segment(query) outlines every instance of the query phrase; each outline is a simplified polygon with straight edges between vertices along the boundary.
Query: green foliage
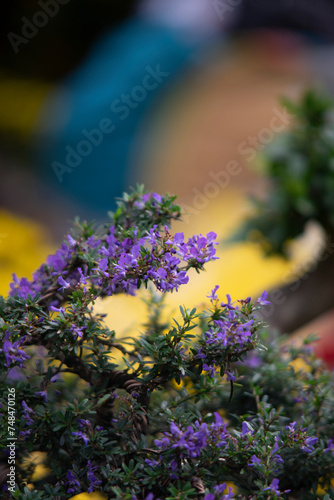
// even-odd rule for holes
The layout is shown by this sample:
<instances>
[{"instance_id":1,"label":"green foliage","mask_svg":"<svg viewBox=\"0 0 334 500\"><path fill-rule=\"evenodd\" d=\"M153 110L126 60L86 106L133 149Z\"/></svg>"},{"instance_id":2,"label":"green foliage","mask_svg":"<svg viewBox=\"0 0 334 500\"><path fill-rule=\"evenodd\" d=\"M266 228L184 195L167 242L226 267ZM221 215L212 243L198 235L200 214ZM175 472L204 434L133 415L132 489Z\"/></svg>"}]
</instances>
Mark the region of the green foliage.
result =
<instances>
[{"instance_id":1,"label":"green foliage","mask_svg":"<svg viewBox=\"0 0 334 500\"><path fill-rule=\"evenodd\" d=\"M260 242L264 251L268 254L288 255L287 243L292 239L302 234L307 223L312 220L318 222L326 232L332 234L334 230L334 141L333 103L317 91L308 91L302 97L299 103L294 103L286 99L282 102L295 119L292 129L278 137L268 148L264 155L265 169L265 175L269 182L269 189L266 198L253 200L254 204L254 215L245 222L232 237L232 241L240 241L248 237Z\"/></svg>"}]
</instances>

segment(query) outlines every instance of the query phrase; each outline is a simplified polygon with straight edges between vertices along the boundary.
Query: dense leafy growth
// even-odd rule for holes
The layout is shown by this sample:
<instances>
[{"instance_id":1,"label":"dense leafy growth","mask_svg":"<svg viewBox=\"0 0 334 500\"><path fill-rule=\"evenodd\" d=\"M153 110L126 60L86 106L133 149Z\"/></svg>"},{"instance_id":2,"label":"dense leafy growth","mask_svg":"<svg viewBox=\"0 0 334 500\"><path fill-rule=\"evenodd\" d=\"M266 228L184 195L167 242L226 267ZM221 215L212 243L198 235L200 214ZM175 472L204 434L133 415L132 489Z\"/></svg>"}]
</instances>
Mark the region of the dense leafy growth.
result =
<instances>
[{"instance_id":1,"label":"dense leafy growth","mask_svg":"<svg viewBox=\"0 0 334 500\"><path fill-rule=\"evenodd\" d=\"M334 492L330 484L334 471L334 401L333 378L307 348L282 348L264 334L256 310L267 303L265 291L255 302L248 298L234 302L228 294L226 302L218 297L218 285L208 295L208 309L203 311L181 307L179 316L175 320L163 319L163 295L189 282L188 271L192 268L199 272L205 263L216 258L214 232L185 239L182 233L172 234L169 222L180 217L180 210L171 197L145 193L140 188L121 200L109 223L101 227L77 222L60 249L35 272L31 280L14 278L9 297L0 300L1 464L2 498L30 499L70 498L80 492L102 491L110 499L124 500L183 499L281 499L291 497L298 499L315 499ZM138 339L120 339L115 331L110 330L92 306L98 298L118 293L135 294L138 288L147 287L148 319ZM13 428L16 436L16 484L13 488L7 480L9 448ZM36 476L32 458L37 451L48 472L44 478ZM15 388L15 417L8 396ZM304 364L297 370L296 360Z\"/></svg>"},{"instance_id":2,"label":"dense leafy growth","mask_svg":"<svg viewBox=\"0 0 334 500\"><path fill-rule=\"evenodd\" d=\"M288 252L287 242L303 233L306 225L309 221L317 221L330 236L334 234L334 138L333 103L314 91L309 91L303 95L300 103L293 103L284 99L284 104L294 117L294 124L291 130L281 135L268 147L264 156L265 174L270 184L267 198L254 200L255 214L243 224L232 237L233 240L243 240L249 236L262 244L264 251L268 254L276 253L287 256Z\"/></svg>"}]
</instances>

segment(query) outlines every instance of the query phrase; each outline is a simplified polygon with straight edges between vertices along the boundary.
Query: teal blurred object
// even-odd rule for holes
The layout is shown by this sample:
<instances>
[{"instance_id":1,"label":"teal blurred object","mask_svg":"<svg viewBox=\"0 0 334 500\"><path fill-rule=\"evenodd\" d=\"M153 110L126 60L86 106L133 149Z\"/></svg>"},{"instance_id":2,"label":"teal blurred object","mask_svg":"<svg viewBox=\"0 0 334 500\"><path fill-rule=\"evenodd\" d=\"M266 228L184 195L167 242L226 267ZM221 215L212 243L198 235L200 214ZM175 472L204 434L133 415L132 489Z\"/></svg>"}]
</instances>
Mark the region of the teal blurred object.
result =
<instances>
[{"instance_id":1,"label":"teal blurred object","mask_svg":"<svg viewBox=\"0 0 334 500\"><path fill-rule=\"evenodd\" d=\"M130 157L140 126L154 104L163 94L169 86L188 66L193 58L203 47L203 42L186 39L174 30L135 17L111 33L107 33L91 51L84 63L50 96L45 106L39 126L37 152L42 176L53 188L89 209L104 212L112 208L115 198L131 185ZM140 181L140 173L136 172L136 178Z\"/></svg>"}]
</instances>

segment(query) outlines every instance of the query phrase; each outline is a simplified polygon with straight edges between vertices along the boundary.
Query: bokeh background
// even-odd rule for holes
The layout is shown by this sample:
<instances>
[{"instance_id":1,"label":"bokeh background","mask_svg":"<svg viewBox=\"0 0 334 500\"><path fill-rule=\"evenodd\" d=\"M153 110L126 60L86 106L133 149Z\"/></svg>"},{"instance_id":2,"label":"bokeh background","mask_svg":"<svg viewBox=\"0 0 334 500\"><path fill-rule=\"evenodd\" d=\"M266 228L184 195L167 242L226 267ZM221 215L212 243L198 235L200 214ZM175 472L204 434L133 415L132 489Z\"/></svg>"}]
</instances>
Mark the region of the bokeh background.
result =
<instances>
[{"instance_id":1,"label":"bokeh background","mask_svg":"<svg viewBox=\"0 0 334 500\"><path fill-rule=\"evenodd\" d=\"M0 294L7 294L12 273L28 277L61 242L75 216L102 221L107 211L116 208L114 199L139 181L151 191L176 194L185 212L184 221L173 228L189 235L214 230L223 242L250 212L249 196L265 195L269 184L262 174L263 155L277 135L293 126L294 118L285 111L279 100L283 95L295 100L310 86L319 88L331 96L334 89L334 50L334 1L283 0L277 5L265 0L125 0L121 2L101 0L13 0L2 5L0 60ZM284 284L311 262L324 236L316 225L311 225L306 234L292 245L290 261L279 257L266 257L254 242L220 245L219 260L208 265L206 273L192 276L191 284L168 298L169 314L181 303L189 307L204 302L206 294L218 283L222 297L229 292L233 298L257 297L264 291ZM145 306L131 297L114 297L96 306L108 314L107 322L122 336L137 334L145 317ZM306 333L316 332L322 337L315 350L333 366L334 354L333 342L334 310L329 309L293 333L295 339Z\"/></svg>"}]
</instances>

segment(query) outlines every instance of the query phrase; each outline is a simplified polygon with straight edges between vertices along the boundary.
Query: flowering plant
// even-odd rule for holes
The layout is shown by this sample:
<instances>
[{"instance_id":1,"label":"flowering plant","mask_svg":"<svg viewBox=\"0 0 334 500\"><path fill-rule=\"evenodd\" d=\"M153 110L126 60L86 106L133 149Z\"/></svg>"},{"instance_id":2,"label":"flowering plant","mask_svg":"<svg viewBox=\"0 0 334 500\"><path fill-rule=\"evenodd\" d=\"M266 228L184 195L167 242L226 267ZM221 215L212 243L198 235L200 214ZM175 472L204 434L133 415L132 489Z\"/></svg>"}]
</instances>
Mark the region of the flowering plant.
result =
<instances>
[{"instance_id":1,"label":"flowering plant","mask_svg":"<svg viewBox=\"0 0 334 500\"><path fill-rule=\"evenodd\" d=\"M218 295L218 285L207 295L211 305L204 312L180 306L180 316L172 321L162 319L163 296L188 283L190 268L200 272L208 261L216 259L216 236L214 232L185 239L182 233L171 234L170 223L181 215L173 197L146 193L140 187L120 201L108 224L100 227L76 221L73 231L58 250L34 274L32 280L14 278L9 297L0 299L1 466L2 498L67 499L80 492L102 491L109 499L127 500L180 499L226 500L239 499L329 498L333 491L330 481L334 471L334 403L333 378L307 348L282 348L262 332L263 326L255 312L268 302L266 291L255 302L248 298L234 302L228 294L225 303ZM97 299L121 293L134 295L140 287L149 287L149 315L139 339L119 339L92 306ZM38 478L31 458L37 451L46 468L46 476ZM14 414L8 398L14 389L16 405ZM13 444L16 454L13 466L8 441ZM294 361L303 358L305 368L297 370Z\"/></svg>"}]
</instances>

